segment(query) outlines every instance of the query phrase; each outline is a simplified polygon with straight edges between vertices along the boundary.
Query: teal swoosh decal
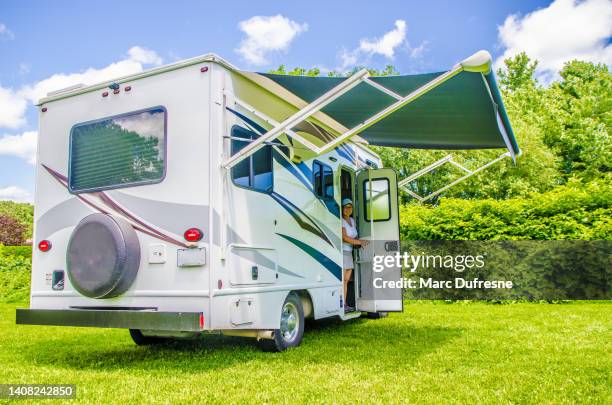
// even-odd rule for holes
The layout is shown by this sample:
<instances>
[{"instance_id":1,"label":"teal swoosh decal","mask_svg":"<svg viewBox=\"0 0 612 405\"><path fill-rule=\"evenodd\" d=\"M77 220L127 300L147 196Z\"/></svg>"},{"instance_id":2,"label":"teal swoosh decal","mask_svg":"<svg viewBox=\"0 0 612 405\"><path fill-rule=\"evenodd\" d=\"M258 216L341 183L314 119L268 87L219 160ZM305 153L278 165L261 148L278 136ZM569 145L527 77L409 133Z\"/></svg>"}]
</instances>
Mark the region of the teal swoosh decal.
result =
<instances>
[{"instance_id":1,"label":"teal swoosh decal","mask_svg":"<svg viewBox=\"0 0 612 405\"><path fill-rule=\"evenodd\" d=\"M301 249L317 261L322 265L335 276L338 280L342 280L342 271L341 267L332 260L317 250L313 248L305 243L287 235L277 233L277 235L281 236L295 245Z\"/></svg>"},{"instance_id":2,"label":"teal swoosh decal","mask_svg":"<svg viewBox=\"0 0 612 405\"><path fill-rule=\"evenodd\" d=\"M271 192L270 196L289 213L300 226L303 229L310 232L319 237L325 241L333 247L335 247L331 241L320 227L303 212L296 206L288 200L276 192Z\"/></svg>"}]
</instances>

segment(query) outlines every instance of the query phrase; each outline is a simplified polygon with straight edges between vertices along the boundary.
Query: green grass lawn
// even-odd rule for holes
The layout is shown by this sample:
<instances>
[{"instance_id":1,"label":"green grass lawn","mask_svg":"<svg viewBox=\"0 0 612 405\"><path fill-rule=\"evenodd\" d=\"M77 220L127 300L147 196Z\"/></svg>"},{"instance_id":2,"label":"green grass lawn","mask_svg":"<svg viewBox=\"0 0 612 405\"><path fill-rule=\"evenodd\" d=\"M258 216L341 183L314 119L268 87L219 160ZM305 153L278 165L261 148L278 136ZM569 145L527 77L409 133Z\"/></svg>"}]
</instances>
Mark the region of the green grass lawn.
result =
<instances>
[{"instance_id":1,"label":"green grass lawn","mask_svg":"<svg viewBox=\"0 0 612 405\"><path fill-rule=\"evenodd\" d=\"M414 303L405 306L405 312L380 320L357 320L346 323L328 322L311 325L300 347L283 353L264 353L259 350L254 340L210 335L196 341L177 342L158 347L136 347L126 331L82 328L19 326L14 324L16 304L0 304L0 383L76 383L79 402L97 403L238 402L401 402L438 403L442 402L487 403L612 403L612 304L517 304L507 305Z\"/></svg>"}]
</instances>

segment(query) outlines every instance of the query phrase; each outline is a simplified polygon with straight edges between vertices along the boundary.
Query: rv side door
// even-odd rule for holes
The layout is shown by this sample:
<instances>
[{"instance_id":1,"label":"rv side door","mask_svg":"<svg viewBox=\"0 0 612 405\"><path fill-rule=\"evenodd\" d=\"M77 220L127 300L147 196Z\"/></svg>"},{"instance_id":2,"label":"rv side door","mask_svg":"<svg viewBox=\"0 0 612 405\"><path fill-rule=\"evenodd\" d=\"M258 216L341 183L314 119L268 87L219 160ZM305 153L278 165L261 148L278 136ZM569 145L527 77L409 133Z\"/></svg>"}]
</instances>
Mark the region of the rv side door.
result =
<instances>
[{"instance_id":1,"label":"rv side door","mask_svg":"<svg viewBox=\"0 0 612 405\"><path fill-rule=\"evenodd\" d=\"M402 290L399 286L401 275L401 267L394 265L389 266L390 261L384 261L385 257L390 255L395 257L399 250L399 225L397 179L396 172L388 167L380 169L365 169L358 172L356 184L356 200L359 237L370 241L368 246L360 248L357 253L358 280L357 309L362 311L375 312L403 311Z\"/></svg>"}]
</instances>

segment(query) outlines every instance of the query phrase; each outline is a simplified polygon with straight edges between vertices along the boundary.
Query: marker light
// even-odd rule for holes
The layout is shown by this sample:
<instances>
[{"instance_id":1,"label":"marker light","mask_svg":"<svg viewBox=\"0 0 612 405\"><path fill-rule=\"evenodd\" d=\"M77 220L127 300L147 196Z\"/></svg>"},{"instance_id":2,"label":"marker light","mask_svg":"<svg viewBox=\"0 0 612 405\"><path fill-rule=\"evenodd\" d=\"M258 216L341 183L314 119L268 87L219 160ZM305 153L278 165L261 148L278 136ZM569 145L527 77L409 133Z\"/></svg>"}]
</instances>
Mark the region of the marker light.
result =
<instances>
[{"instance_id":1,"label":"marker light","mask_svg":"<svg viewBox=\"0 0 612 405\"><path fill-rule=\"evenodd\" d=\"M196 228L191 228L187 230L186 230L184 234L185 241L186 240L190 242L195 242L200 241L203 237L203 233L200 229Z\"/></svg>"},{"instance_id":2,"label":"marker light","mask_svg":"<svg viewBox=\"0 0 612 405\"><path fill-rule=\"evenodd\" d=\"M200 70L200 72L204 73L208 71L208 67L202 67Z\"/></svg>"},{"instance_id":3,"label":"marker light","mask_svg":"<svg viewBox=\"0 0 612 405\"><path fill-rule=\"evenodd\" d=\"M126 86L124 89L125 92L127 92L131 91L131 86Z\"/></svg>"},{"instance_id":4,"label":"marker light","mask_svg":"<svg viewBox=\"0 0 612 405\"><path fill-rule=\"evenodd\" d=\"M46 112L48 110L47 107L43 107L41 110L42 112Z\"/></svg>"},{"instance_id":5,"label":"marker light","mask_svg":"<svg viewBox=\"0 0 612 405\"><path fill-rule=\"evenodd\" d=\"M39 242L38 247L40 251L45 252L49 251L51 248L51 242L47 240L43 240Z\"/></svg>"},{"instance_id":6,"label":"marker light","mask_svg":"<svg viewBox=\"0 0 612 405\"><path fill-rule=\"evenodd\" d=\"M102 93L102 97L106 97L110 94L106 91Z\"/></svg>"}]
</instances>

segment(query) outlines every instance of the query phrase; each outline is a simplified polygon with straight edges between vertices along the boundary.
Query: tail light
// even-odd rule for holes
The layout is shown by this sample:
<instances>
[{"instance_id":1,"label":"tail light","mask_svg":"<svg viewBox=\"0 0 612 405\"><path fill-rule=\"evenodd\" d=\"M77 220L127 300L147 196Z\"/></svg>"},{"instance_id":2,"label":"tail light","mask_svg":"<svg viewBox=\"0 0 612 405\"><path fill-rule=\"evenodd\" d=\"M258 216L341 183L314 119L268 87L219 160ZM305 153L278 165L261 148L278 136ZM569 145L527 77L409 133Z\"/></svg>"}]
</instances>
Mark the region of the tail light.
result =
<instances>
[{"instance_id":1,"label":"tail light","mask_svg":"<svg viewBox=\"0 0 612 405\"><path fill-rule=\"evenodd\" d=\"M38 243L38 247L40 251L45 252L49 251L51 248L51 242L47 240L43 240Z\"/></svg>"},{"instance_id":2,"label":"tail light","mask_svg":"<svg viewBox=\"0 0 612 405\"><path fill-rule=\"evenodd\" d=\"M187 230L186 230L184 234L184 238L189 242L195 242L200 241L203 237L203 233L200 229L196 228L191 228Z\"/></svg>"}]
</instances>

